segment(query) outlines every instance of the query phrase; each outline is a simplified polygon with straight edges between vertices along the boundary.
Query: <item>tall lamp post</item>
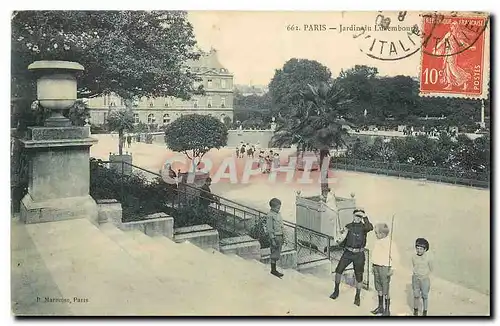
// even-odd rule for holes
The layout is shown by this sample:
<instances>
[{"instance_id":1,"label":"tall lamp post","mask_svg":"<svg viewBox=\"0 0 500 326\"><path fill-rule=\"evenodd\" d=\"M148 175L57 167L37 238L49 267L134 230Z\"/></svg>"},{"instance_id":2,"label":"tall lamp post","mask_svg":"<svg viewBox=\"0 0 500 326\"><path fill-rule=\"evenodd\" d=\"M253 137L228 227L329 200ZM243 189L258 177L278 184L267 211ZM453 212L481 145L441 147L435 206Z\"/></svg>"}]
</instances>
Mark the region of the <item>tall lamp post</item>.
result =
<instances>
[{"instance_id":1,"label":"tall lamp post","mask_svg":"<svg viewBox=\"0 0 500 326\"><path fill-rule=\"evenodd\" d=\"M27 139L20 140L30 159L29 168L29 181L28 192L21 201L20 214L21 220L25 223L37 223L79 218L88 218L97 223L97 204L89 194L90 179L89 158L90 147L98 141L90 137L90 131L88 126L72 126L71 121L62 114L73 105L77 97L77 84L76 77L77 73L83 71L84 67L76 62L60 61L37 61L29 65L28 69L33 72L37 80L37 98L41 106L50 110L51 114L45 121L43 127L30 127Z\"/></svg>"}]
</instances>

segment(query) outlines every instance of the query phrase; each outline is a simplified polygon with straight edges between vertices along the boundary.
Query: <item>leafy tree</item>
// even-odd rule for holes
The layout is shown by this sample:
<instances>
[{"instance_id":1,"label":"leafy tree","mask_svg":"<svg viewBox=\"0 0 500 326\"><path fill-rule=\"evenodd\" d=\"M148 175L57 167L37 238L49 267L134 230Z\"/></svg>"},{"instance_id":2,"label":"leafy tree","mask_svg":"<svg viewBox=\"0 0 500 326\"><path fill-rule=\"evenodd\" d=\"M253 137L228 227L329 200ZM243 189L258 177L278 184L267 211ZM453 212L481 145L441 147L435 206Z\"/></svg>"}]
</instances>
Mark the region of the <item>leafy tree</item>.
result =
<instances>
[{"instance_id":1,"label":"leafy tree","mask_svg":"<svg viewBox=\"0 0 500 326\"><path fill-rule=\"evenodd\" d=\"M215 118L207 115L190 114L184 115L170 123L165 131L165 140L167 145L171 150L184 153L192 162L192 172L195 172L204 155L213 148L219 149L227 144L228 134L227 128L222 122Z\"/></svg>"},{"instance_id":2,"label":"leafy tree","mask_svg":"<svg viewBox=\"0 0 500 326\"><path fill-rule=\"evenodd\" d=\"M292 58L285 63L282 69L277 69L269 85L269 93L275 110L280 113L285 115L289 113L293 107L303 105L302 93L308 91L308 85L316 86L322 82L329 82L331 79L331 73L329 68L314 60Z\"/></svg>"},{"instance_id":3,"label":"leafy tree","mask_svg":"<svg viewBox=\"0 0 500 326\"><path fill-rule=\"evenodd\" d=\"M192 87L197 79L195 75L184 69L186 60L195 60L200 56L195 49L196 43L191 25L187 19L186 12L178 11L16 11L11 16L11 126L17 128L19 135L30 126L43 124L44 119L44 110L39 108L31 109L31 105L36 98L36 81L31 72L27 70L28 65L37 60L60 60L77 61L85 67L85 71L78 76L78 97L94 97L113 92L125 99L144 96L171 96L188 99L191 93L201 91ZM17 154L12 157L13 165L23 170L24 163L19 158L23 155ZM23 151L17 141L13 152ZM13 188L25 186L14 184Z\"/></svg>"},{"instance_id":4,"label":"leafy tree","mask_svg":"<svg viewBox=\"0 0 500 326\"><path fill-rule=\"evenodd\" d=\"M84 126L86 123L86 119L90 119L90 115L89 111L88 106L83 100L77 100L70 108L67 112L67 118L69 118L74 126Z\"/></svg>"},{"instance_id":5,"label":"leafy tree","mask_svg":"<svg viewBox=\"0 0 500 326\"><path fill-rule=\"evenodd\" d=\"M255 124L255 121L258 120L270 122L271 120L271 109L272 105L271 100L269 93L265 93L264 95L258 95L254 94L246 96L244 96L241 92L237 90L234 95L234 114L235 120L245 123L248 120L247 124Z\"/></svg>"},{"instance_id":6,"label":"leafy tree","mask_svg":"<svg viewBox=\"0 0 500 326\"><path fill-rule=\"evenodd\" d=\"M107 123L110 130L118 132L119 136L119 140L118 149L119 155L122 155L123 151L124 139L124 131L132 131L134 127L134 119L132 110L129 108L126 109L113 109L109 111L107 119Z\"/></svg>"},{"instance_id":7,"label":"leafy tree","mask_svg":"<svg viewBox=\"0 0 500 326\"><path fill-rule=\"evenodd\" d=\"M26 67L36 60L60 60L77 61L84 66L85 70L78 79L78 97L93 97L113 92L124 99L146 96L172 96L188 100L194 90L193 84L198 78L188 70L184 69L186 60L196 60L199 56L194 47L196 43L191 24L187 21L186 12L178 11L17 11L12 15L11 56L11 89L12 98L17 99L14 109L26 109L35 98L35 80Z\"/></svg>"},{"instance_id":8,"label":"leafy tree","mask_svg":"<svg viewBox=\"0 0 500 326\"><path fill-rule=\"evenodd\" d=\"M275 146L282 147L289 144L296 144L299 150L305 151L312 150L319 154L319 160L321 164L321 186L322 194L325 195L328 190L328 185L326 181L328 168L328 163L326 160L332 147L338 148L345 145L348 132L343 126L349 124L346 120L350 115L346 108L346 104L350 102L348 95L340 86L336 81L329 83L322 83L318 86L309 85L309 91L299 93L307 107L296 107L291 117L280 119L280 125L272 140Z\"/></svg>"}]
</instances>

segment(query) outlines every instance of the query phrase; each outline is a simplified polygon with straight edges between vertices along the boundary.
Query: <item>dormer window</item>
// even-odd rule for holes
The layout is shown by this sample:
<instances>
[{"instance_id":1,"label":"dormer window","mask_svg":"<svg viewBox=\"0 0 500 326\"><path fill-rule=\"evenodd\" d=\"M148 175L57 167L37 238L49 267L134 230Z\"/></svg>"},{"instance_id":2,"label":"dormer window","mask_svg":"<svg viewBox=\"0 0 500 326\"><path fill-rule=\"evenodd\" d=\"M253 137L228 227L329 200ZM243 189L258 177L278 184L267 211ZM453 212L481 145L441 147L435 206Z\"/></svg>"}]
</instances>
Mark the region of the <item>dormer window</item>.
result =
<instances>
[{"instance_id":1,"label":"dormer window","mask_svg":"<svg viewBox=\"0 0 500 326\"><path fill-rule=\"evenodd\" d=\"M207 86L208 88L212 88L213 84L213 83L212 79L208 79L207 82Z\"/></svg>"}]
</instances>

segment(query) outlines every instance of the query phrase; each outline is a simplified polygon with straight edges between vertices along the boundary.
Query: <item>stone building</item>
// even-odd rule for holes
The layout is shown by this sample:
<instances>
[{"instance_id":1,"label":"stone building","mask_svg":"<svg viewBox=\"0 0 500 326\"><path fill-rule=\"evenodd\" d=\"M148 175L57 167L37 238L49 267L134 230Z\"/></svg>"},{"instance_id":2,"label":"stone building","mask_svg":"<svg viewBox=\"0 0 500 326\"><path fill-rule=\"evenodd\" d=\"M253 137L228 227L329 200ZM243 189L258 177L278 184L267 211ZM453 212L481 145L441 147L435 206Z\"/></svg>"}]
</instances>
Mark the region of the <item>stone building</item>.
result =
<instances>
[{"instance_id":1,"label":"stone building","mask_svg":"<svg viewBox=\"0 0 500 326\"><path fill-rule=\"evenodd\" d=\"M211 115L227 123L232 122L233 118L233 76L219 61L216 50L212 49L210 52L202 54L198 60L188 62L189 69L200 76L205 90L205 95L195 95L189 100L184 100L173 97L143 98L135 102L133 107L135 122L137 123L156 124L160 126L168 124L184 114L202 114ZM105 123L109 109L115 107L120 108L124 108L124 101L115 94L108 95L89 99L88 102L91 117L90 122L95 125L101 125Z\"/></svg>"}]
</instances>

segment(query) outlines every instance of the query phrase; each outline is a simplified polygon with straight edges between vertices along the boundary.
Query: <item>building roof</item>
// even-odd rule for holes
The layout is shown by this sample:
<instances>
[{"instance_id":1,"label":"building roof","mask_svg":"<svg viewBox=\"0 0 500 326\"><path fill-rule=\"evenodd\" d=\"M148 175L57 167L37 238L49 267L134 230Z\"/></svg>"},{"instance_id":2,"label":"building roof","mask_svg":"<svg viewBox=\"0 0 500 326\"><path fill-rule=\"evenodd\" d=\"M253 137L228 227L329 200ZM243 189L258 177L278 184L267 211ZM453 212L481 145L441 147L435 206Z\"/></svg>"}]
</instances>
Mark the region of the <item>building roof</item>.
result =
<instances>
[{"instance_id":1,"label":"building roof","mask_svg":"<svg viewBox=\"0 0 500 326\"><path fill-rule=\"evenodd\" d=\"M201 52L201 57L197 60L188 60L187 64L193 72L198 73L210 73L232 75L220 62L218 58L217 51L213 48L208 52Z\"/></svg>"}]
</instances>

